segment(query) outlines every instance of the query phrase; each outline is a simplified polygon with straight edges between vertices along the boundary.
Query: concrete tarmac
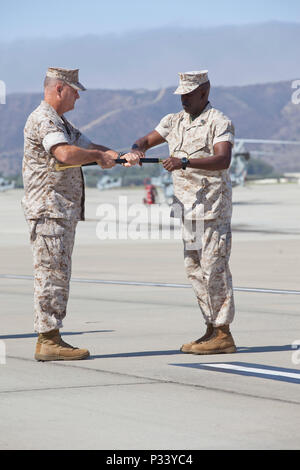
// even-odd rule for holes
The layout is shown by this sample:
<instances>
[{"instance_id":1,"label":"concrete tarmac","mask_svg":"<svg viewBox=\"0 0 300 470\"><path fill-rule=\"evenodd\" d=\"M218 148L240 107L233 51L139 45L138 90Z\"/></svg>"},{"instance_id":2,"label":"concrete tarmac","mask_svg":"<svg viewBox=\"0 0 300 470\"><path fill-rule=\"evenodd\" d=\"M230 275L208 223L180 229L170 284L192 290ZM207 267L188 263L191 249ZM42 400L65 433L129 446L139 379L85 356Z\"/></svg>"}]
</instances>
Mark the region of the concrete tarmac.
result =
<instances>
[{"instance_id":1,"label":"concrete tarmac","mask_svg":"<svg viewBox=\"0 0 300 470\"><path fill-rule=\"evenodd\" d=\"M73 260L73 270L68 311L62 332L65 342L90 349L91 357L85 361L39 363L33 359L36 338L33 328L33 300L32 261L27 228L20 205L22 190L14 190L0 193L0 298L1 302L0 365L0 449L162 449L299 449L299 440L300 334L299 302L300 298L300 221L299 214L300 184L259 185L234 188L233 243L231 266L235 290L236 316L232 329L238 350L236 354L197 356L180 353L181 344L199 337L204 332L204 324L184 272L180 229L176 224L169 229L168 208L157 205L152 209L141 206L144 194L142 189L86 190L86 221L78 224ZM106 233L108 239L100 240L98 236ZM119 223L114 225L115 216Z\"/></svg>"}]
</instances>

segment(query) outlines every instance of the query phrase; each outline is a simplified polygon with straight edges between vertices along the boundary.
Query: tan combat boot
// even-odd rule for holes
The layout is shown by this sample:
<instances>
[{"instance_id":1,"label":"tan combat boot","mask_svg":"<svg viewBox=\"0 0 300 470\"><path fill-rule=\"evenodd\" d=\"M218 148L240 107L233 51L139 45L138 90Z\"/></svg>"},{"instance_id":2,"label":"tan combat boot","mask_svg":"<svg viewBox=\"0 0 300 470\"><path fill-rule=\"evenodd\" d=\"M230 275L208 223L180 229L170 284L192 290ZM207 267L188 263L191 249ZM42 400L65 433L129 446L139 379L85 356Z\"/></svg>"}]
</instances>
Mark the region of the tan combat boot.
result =
<instances>
[{"instance_id":1,"label":"tan combat boot","mask_svg":"<svg viewBox=\"0 0 300 470\"><path fill-rule=\"evenodd\" d=\"M183 344L180 350L185 353L193 353L192 348L192 346L208 340L210 338L214 331L212 324L207 324L207 329L204 335L200 338L196 340L189 343Z\"/></svg>"},{"instance_id":2,"label":"tan combat boot","mask_svg":"<svg viewBox=\"0 0 300 470\"><path fill-rule=\"evenodd\" d=\"M45 333L39 334L35 353L35 359L38 361L45 361L68 360L77 360L84 359L89 357L89 351L86 349L82 349L76 348L64 342L61 337L58 329Z\"/></svg>"},{"instance_id":3,"label":"tan combat boot","mask_svg":"<svg viewBox=\"0 0 300 470\"><path fill-rule=\"evenodd\" d=\"M196 354L201 354L206 355L210 354L231 353L236 353L236 347L232 336L230 332L229 325L225 325L218 327L214 327L214 332L209 340L201 343L192 345L191 349L191 353Z\"/></svg>"}]
</instances>

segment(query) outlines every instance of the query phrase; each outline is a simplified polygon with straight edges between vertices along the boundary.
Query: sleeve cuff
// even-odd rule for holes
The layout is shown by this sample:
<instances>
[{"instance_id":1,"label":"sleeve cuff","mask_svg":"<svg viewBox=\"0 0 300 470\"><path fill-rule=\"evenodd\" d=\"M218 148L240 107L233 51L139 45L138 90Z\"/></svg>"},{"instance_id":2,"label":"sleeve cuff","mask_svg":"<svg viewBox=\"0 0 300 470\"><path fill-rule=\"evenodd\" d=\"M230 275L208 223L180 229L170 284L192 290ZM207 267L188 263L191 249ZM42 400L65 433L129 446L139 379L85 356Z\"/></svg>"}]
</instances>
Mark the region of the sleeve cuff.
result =
<instances>
[{"instance_id":1,"label":"sleeve cuff","mask_svg":"<svg viewBox=\"0 0 300 470\"><path fill-rule=\"evenodd\" d=\"M233 134L229 133L228 133L221 136L215 138L213 142L213 146L214 145L221 142L230 142L233 146L234 144L234 138Z\"/></svg>"},{"instance_id":2,"label":"sleeve cuff","mask_svg":"<svg viewBox=\"0 0 300 470\"><path fill-rule=\"evenodd\" d=\"M47 153L50 153L51 149L54 145L66 143L68 144L69 142L67 138L63 132L53 132L48 134L43 138L42 144Z\"/></svg>"},{"instance_id":3,"label":"sleeve cuff","mask_svg":"<svg viewBox=\"0 0 300 470\"><path fill-rule=\"evenodd\" d=\"M156 130L166 141L167 136L169 135L169 131L165 128L160 125L159 125L155 128L155 132Z\"/></svg>"}]
</instances>

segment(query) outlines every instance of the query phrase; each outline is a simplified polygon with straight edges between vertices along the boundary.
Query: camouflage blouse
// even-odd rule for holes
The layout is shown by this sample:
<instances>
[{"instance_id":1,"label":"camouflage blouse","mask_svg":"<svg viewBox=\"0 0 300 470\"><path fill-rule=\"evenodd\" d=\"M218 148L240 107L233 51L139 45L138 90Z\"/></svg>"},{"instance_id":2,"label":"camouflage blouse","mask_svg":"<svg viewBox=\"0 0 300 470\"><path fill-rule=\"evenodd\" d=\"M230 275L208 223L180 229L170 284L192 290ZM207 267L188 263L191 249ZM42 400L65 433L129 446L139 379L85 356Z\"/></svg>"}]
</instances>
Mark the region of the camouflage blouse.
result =
<instances>
[{"instance_id":1,"label":"camouflage blouse","mask_svg":"<svg viewBox=\"0 0 300 470\"><path fill-rule=\"evenodd\" d=\"M174 114L167 114L155 129L168 143L171 156L181 158L187 155L189 159L213 156L214 152L214 145L220 142L227 141L234 143L234 126L228 118L208 103L205 109L197 118L192 121L189 114L184 111ZM174 202L192 209L192 214L191 218L207 220L215 220L222 223L230 221L232 212L232 190L229 170L212 171L190 168L188 167L184 170L173 170Z\"/></svg>"},{"instance_id":2,"label":"camouflage blouse","mask_svg":"<svg viewBox=\"0 0 300 470\"><path fill-rule=\"evenodd\" d=\"M92 142L77 129L72 126L63 116L59 116L52 106L43 100L40 105L31 113L27 120L24 130L23 180L25 193L22 203L26 219L37 219L42 217L78 220L84 220L84 182L81 168L74 168L61 171L55 171L57 161L51 153L51 148L60 143L74 145L87 149Z\"/></svg>"}]
</instances>

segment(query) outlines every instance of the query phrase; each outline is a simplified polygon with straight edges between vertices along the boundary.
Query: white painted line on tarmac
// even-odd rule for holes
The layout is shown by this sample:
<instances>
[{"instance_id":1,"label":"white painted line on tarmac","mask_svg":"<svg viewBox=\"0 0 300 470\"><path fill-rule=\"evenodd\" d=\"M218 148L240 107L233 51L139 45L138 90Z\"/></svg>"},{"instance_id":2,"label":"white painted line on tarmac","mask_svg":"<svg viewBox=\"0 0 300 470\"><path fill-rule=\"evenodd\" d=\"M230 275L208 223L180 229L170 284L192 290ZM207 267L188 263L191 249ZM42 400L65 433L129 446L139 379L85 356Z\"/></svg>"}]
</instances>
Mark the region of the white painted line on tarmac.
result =
<instances>
[{"instance_id":1,"label":"white painted line on tarmac","mask_svg":"<svg viewBox=\"0 0 300 470\"><path fill-rule=\"evenodd\" d=\"M155 282L145 282L133 281L111 280L92 279L80 278L72 278L70 282L97 284L120 285L138 286L153 287L159 287L182 288L191 288L190 284L167 283ZM300 291L292 290L274 289L256 288L238 287L234 287L233 291L256 293L278 294L291 295L300 295ZM4 279L25 280L33 280L33 276L27 275L22 275L0 274L0 278Z\"/></svg>"},{"instance_id":2,"label":"white painted line on tarmac","mask_svg":"<svg viewBox=\"0 0 300 470\"><path fill-rule=\"evenodd\" d=\"M171 365L201 369L205 369L215 371L256 377L287 382L297 383L300 384L300 370L294 369L289 369L264 365L247 363L239 362L231 362L227 363L208 363L174 364Z\"/></svg>"},{"instance_id":3,"label":"white painted line on tarmac","mask_svg":"<svg viewBox=\"0 0 300 470\"><path fill-rule=\"evenodd\" d=\"M255 288L251 288L237 287L233 289L234 291L249 292L263 293L274 294L281 294L296 295L300 295L300 291L292 290L273 289Z\"/></svg>"}]
</instances>

